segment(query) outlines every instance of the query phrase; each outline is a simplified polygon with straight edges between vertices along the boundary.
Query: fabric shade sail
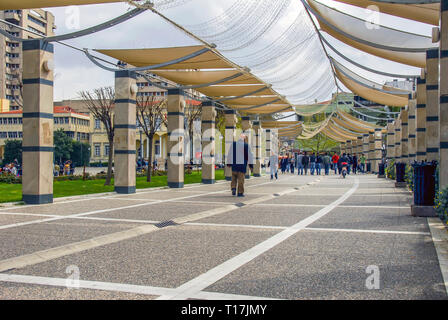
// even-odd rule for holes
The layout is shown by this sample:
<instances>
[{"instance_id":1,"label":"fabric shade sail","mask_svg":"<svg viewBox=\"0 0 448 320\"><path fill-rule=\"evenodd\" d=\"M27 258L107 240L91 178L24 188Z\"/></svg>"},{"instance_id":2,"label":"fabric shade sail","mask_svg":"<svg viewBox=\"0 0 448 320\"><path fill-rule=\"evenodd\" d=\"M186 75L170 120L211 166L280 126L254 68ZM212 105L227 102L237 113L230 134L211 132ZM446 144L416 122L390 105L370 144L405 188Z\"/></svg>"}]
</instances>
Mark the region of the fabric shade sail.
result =
<instances>
[{"instance_id":1,"label":"fabric shade sail","mask_svg":"<svg viewBox=\"0 0 448 320\"><path fill-rule=\"evenodd\" d=\"M334 124L334 122L330 121L326 127L329 130L335 134L339 135L341 137L345 138L345 140L352 140L357 139L358 135L355 133L350 132L341 128Z\"/></svg>"},{"instance_id":2,"label":"fabric shade sail","mask_svg":"<svg viewBox=\"0 0 448 320\"><path fill-rule=\"evenodd\" d=\"M421 68L426 67L426 49L434 48L438 45L433 43L431 37L406 32L378 25L373 25L363 20L326 6L313 0L308 0L309 6L320 16L315 16L319 22L321 29L335 38L353 47L376 56L389 60Z\"/></svg>"},{"instance_id":3,"label":"fabric shade sail","mask_svg":"<svg viewBox=\"0 0 448 320\"><path fill-rule=\"evenodd\" d=\"M201 89L201 92L207 96L217 98L222 97L241 96L245 95L254 96L267 96L276 94L272 89L267 87L261 84L259 85L250 85L218 86L220 85L206 87Z\"/></svg>"},{"instance_id":4,"label":"fabric shade sail","mask_svg":"<svg viewBox=\"0 0 448 320\"><path fill-rule=\"evenodd\" d=\"M181 47L141 49L97 50L96 51L135 67L156 66L149 71L154 74L186 87L194 86L194 90L213 98L232 108L248 114L265 114L292 111L290 104L284 97L280 95L267 84L252 74L248 70L233 63L223 56L213 48L209 48L205 46L188 46Z\"/></svg>"},{"instance_id":5,"label":"fabric shade sail","mask_svg":"<svg viewBox=\"0 0 448 320\"><path fill-rule=\"evenodd\" d=\"M365 8L372 6L377 6L380 12L404 18L438 26L439 25L440 3L420 4L408 4L386 3L377 1L363 0L335 0L337 1L360 7Z\"/></svg>"},{"instance_id":6,"label":"fabric shade sail","mask_svg":"<svg viewBox=\"0 0 448 320\"><path fill-rule=\"evenodd\" d=\"M375 129L386 129L374 124L361 120L348 113L344 111L339 109L337 113L341 118L343 120L350 123L363 128L369 128L372 133Z\"/></svg>"},{"instance_id":7,"label":"fabric shade sail","mask_svg":"<svg viewBox=\"0 0 448 320\"><path fill-rule=\"evenodd\" d=\"M353 123L348 122L338 118L336 117L332 119L336 124L348 130L362 134L363 133L369 133L374 132L374 129L371 129L359 126Z\"/></svg>"},{"instance_id":8,"label":"fabric shade sail","mask_svg":"<svg viewBox=\"0 0 448 320\"><path fill-rule=\"evenodd\" d=\"M403 95L397 95L385 92L374 89L352 79L345 74L339 69L336 66L334 69L337 77L349 90L367 100L375 102L379 104L390 106L396 106L405 107L408 103L408 98Z\"/></svg>"},{"instance_id":9,"label":"fabric shade sail","mask_svg":"<svg viewBox=\"0 0 448 320\"><path fill-rule=\"evenodd\" d=\"M289 112L293 111L291 107L289 105L285 104L284 105L280 104L278 105L270 105L249 109L244 109L248 107L246 106L238 106L230 105L231 108L248 114L261 114L280 113Z\"/></svg>"},{"instance_id":10,"label":"fabric shade sail","mask_svg":"<svg viewBox=\"0 0 448 320\"><path fill-rule=\"evenodd\" d=\"M347 140L342 137L341 137L336 134L335 134L328 129L329 128L324 128L322 131L322 133L331 139L338 142L344 142Z\"/></svg>"},{"instance_id":11,"label":"fabric shade sail","mask_svg":"<svg viewBox=\"0 0 448 320\"><path fill-rule=\"evenodd\" d=\"M62 0L21 0L17 1L5 0L0 0L0 10L21 9L29 9L51 7L55 7L77 5L99 4L106 3L123 2L123 0Z\"/></svg>"},{"instance_id":12,"label":"fabric shade sail","mask_svg":"<svg viewBox=\"0 0 448 320\"><path fill-rule=\"evenodd\" d=\"M262 127L265 129L271 129L287 127L294 126L301 126L301 122L295 121L262 121Z\"/></svg>"},{"instance_id":13,"label":"fabric shade sail","mask_svg":"<svg viewBox=\"0 0 448 320\"><path fill-rule=\"evenodd\" d=\"M125 61L129 64L138 67L140 67L159 64L181 58L190 55L203 49L208 49L204 46L189 46L187 47L155 48L156 49L124 49L110 50L106 49L96 50L96 51L121 61ZM235 67L235 66L214 52L210 50L190 59L163 67L157 69L168 69L172 70L176 69L230 69Z\"/></svg>"}]
</instances>

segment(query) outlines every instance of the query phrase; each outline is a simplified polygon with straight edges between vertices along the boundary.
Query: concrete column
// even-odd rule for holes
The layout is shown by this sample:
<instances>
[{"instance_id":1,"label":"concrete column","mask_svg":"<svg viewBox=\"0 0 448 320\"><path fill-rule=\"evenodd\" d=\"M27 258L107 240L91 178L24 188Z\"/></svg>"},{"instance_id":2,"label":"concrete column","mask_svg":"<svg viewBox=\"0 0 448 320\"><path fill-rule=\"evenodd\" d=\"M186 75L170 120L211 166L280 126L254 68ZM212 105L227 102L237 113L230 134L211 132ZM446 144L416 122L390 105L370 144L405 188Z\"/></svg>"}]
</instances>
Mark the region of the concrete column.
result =
<instances>
[{"instance_id":1,"label":"concrete column","mask_svg":"<svg viewBox=\"0 0 448 320\"><path fill-rule=\"evenodd\" d=\"M358 136L357 139L357 147L356 152L359 160L360 153L361 155L363 152L363 138L362 136Z\"/></svg>"},{"instance_id":2,"label":"concrete column","mask_svg":"<svg viewBox=\"0 0 448 320\"><path fill-rule=\"evenodd\" d=\"M255 150L254 155L255 159L254 170L254 177L261 177L262 146L261 147L262 131L261 125L259 120L257 120L253 122L254 136L253 142Z\"/></svg>"},{"instance_id":3,"label":"concrete column","mask_svg":"<svg viewBox=\"0 0 448 320\"><path fill-rule=\"evenodd\" d=\"M227 164L229 159L227 159L227 156L234 141L235 141L236 131L236 125L237 121L236 112L235 110L225 110L225 126L226 124L225 131L225 164ZM225 176L227 181L231 181L232 177L232 172L231 168L226 165L225 168Z\"/></svg>"},{"instance_id":4,"label":"concrete column","mask_svg":"<svg viewBox=\"0 0 448 320\"><path fill-rule=\"evenodd\" d=\"M393 122L393 120L388 120L387 131L387 161L391 161L392 160L395 158L395 128Z\"/></svg>"},{"instance_id":5,"label":"concrete column","mask_svg":"<svg viewBox=\"0 0 448 320\"><path fill-rule=\"evenodd\" d=\"M439 74L438 70L439 66L439 49L431 49L427 51L427 60L426 91L427 95L426 112L426 139L427 145L426 154L428 162L434 160L439 161L439 147L440 143L439 134L439 95L438 90Z\"/></svg>"},{"instance_id":6,"label":"concrete column","mask_svg":"<svg viewBox=\"0 0 448 320\"><path fill-rule=\"evenodd\" d=\"M416 119L416 107L417 103L415 99L411 99L410 101L409 99L408 120L408 163L413 163L416 159L417 142L416 139L416 126L417 128Z\"/></svg>"},{"instance_id":7,"label":"concrete column","mask_svg":"<svg viewBox=\"0 0 448 320\"><path fill-rule=\"evenodd\" d=\"M184 155L184 148L185 132L184 128L185 108L185 102L182 89L168 89L167 113L168 119L168 140L167 145L168 167L168 186L171 188L184 188L184 164L185 160Z\"/></svg>"},{"instance_id":8,"label":"concrete column","mask_svg":"<svg viewBox=\"0 0 448 320\"><path fill-rule=\"evenodd\" d=\"M266 157L268 157L268 159L271 155L271 151L274 151L273 148L272 144L273 136L271 129L266 129L266 136L265 134L266 140Z\"/></svg>"},{"instance_id":9,"label":"concrete column","mask_svg":"<svg viewBox=\"0 0 448 320\"><path fill-rule=\"evenodd\" d=\"M369 156L369 134L363 134L363 153L366 159L366 164Z\"/></svg>"},{"instance_id":10,"label":"concrete column","mask_svg":"<svg viewBox=\"0 0 448 320\"><path fill-rule=\"evenodd\" d=\"M216 112L214 102L210 101L202 102L202 183L207 184L215 184L215 134L216 116Z\"/></svg>"},{"instance_id":11,"label":"concrete column","mask_svg":"<svg viewBox=\"0 0 448 320\"><path fill-rule=\"evenodd\" d=\"M114 181L115 189L116 193L129 194L136 192L136 96L137 90L135 73L124 70L115 73L115 121L114 154Z\"/></svg>"},{"instance_id":12,"label":"concrete column","mask_svg":"<svg viewBox=\"0 0 448 320\"><path fill-rule=\"evenodd\" d=\"M439 131L440 143L439 180L440 190L441 190L448 185L448 106L448 0L441 0L440 36L440 61L439 59L440 66L439 101L439 112L440 122Z\"/></svg>"},{"instance_id":13,"label":"concrete column","mask_svg":"<svg viewBox=\"0 0 448 320\"><path fill-rule=\"evenodd\" d=\"M346 142L341 142L340 147L340 151L341 155L345 153L346 153Z\"/></svg>"},{"instance_id":14,"label":"concrete column","mask_svg":"<svg viewBox=\"0 0 448 320\"><path fill-rule=\"evenodd\" d=\"M27 204L44 204L53 202L53 156L54 152L53 133L54 120L53 119L53 58L54 50L52 44L38 40L28 40L23 42L23 148L23 168L22 187L23 201Z\"/></svg>"},{"instance_id":15,"label":"concrete column","mask_svg":"<svg viewBox=\"0 0 448 320\"><path fill-rule=\"evenodd\" d=\"M382 161L382 145L383 143L382 130L378 128L376 128L374 133L375 137L374 142L374 167L373 169L374 173L379 173L379 165Z\"/></svg>"},{"instance_id":16,"label":"concrete column","mask_svg":"<svg viewBox=\"0 0 448 320\"><path fill-rule=\"evenodd\" d=\"M370 133L369 136L369 150L368 161L371 165L370 164L371 171L369 172L374 173L375 171L375 133Z\"/></svg>"},{"instance_id":17,"label":"concrete column","mask_svg":"<svg viewBox=\"0 0 448 320\"><path fill-rule=\"evenodd\" d=\"M252 124L250 120L250 117L244 116L240 119L242 119L241 124L243 132L246 134L248 138L248 143L250 147L252 144L251 138ZM250 171L249 164L246 169L246 174L245 178L248 179L250 179Z\"/></svg>"},{"instance_id":18,"label":"concrete column","mask_svg":"<svg viewBox=\"0 0 448 320\"><path fill-rule=\"evenodd\" d=\"M400 162L401 160L401 151L402 153L401 144L401 119L396 119L395 124L395 162Z\"/></svg>"},{"instance_id":19,"label":"concrete column","mask_svg":"<svg viewBox=\"0 0 448 320\"><path fill-rule=\"evenodd\" d=\"M401 112L401 161L405 163L409 163L408 152L408 110L406 109L402 109Z\"/></svg>"},{"instance_id":20,"label":"concrete column","mask_svg":"<svg viewBox=\"0 0 448 320\"><path fill-rule=\"evenodd\" d=\"M417 148L416 153L417 162L426 161L426 150L427 146L426 141L426 85L426 79L419 77L417 80L417 97L416 116L416 144ZM425 74L423 69L421 73Z\"/></svg>"},{"instance_id":21,"label":"concrete column","mask_svg":"<svg viewBox=\"0 0 448 320\"><path fill-rule=\"evenodd\" d=\"M352 142L351 140L347 140L346 143L346 153L348 154L352 154Z\"/></svg>"}]
</instances>

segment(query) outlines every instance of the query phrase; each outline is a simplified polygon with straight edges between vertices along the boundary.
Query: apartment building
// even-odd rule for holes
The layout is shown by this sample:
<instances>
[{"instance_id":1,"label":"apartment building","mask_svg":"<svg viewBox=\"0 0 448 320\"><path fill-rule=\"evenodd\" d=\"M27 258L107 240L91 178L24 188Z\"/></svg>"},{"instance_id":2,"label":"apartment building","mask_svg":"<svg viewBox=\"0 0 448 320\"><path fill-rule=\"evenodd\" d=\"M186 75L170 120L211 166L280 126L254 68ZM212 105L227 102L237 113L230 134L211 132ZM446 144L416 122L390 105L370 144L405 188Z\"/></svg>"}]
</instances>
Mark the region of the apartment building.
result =
<instances>
[{"instance_id":1,"label":"apartment building","mask_svg":"<svg viewBox=\"0 0 448 320\"><path fill-rule=\"evenodd\" d=\"M71 138L79 141L89 143L90 139L90 118L87 114L80 113L67 106L54 106L54 131L61 129ZM13 140L22 139L23 135L22 122L22 110L13 110L6 112L0 112L0 158L2 160L4 153L5 140Z\"/></svg>"},{"instance_id":2,"label":"apartment building","mask_svg":"<svg viewBox=\"0 0 448 320\"><path fill-rule=\"evenodd\" d=\"M22 74L22 49L21 44L0 34L0 99L6 99L10 101L10 110L13 111L21 109L22 99L21 90ZM39 9L33 9L27 10L10 10L0 11L0 18L19 27L16 27L2 23L0 27L13 36L25 39L32 39L41 37L54 35L54 30L56 29L54 16L50 12Z\"/></svg>"}]
</instances>

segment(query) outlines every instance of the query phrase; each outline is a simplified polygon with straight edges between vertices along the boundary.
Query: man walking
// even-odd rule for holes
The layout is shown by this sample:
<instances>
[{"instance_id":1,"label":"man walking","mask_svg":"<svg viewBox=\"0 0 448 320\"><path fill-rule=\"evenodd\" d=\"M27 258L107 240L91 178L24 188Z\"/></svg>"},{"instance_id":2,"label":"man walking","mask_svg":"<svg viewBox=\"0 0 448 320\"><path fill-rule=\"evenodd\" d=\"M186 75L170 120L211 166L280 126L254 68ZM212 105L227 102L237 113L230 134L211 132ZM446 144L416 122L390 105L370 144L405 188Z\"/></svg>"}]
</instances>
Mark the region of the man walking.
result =
<instances>
[{"instance_id":1,"label":"man walking","mask_svg":"<svg viewBox=\"0 0 448 320\"><path fill-rule=\"evenodd\" d=\"M313 154L309 157L310 165L310 171L311 175L314 175L314 173L316 166L316 157L315 153L311 153Z\"/></svg>"},{"instance_id":2,"label":"man walking","mask_svg":"<svg viewBox=\"0 0 448 320\"><path fill-rule=\"evenodd\" d=\"M300 152L297 157L296 160L296 165L298 173L298 175L303 175L304 167L302 161L303 163L303 154L304 153Z\"/></svg>"},{"instance_id":3,"label":"man walking","mask_svg":"<svg viewBox=\"0 0 448 320\"><path fill-rule=\"evenodd\" d=\"M338 164L339 158L338 154L335 153L332 157L333 169L335 173L336 174L337 174Z\"/></svg>"},{"instance_id":4,"label":"man walking","mask_svg":"<svg viewBox=\"0 0 448 320\"><path fill-rule=\"evenodd\" d=\"M227 166L232 168L232 176L231 187L232 195L236 196L237 188L238 190L238 197L244 197L244 187L245 177L247 170L248 164L252 171L253 169L253 162L254 164L253 155L251 149L248 144L248 139L245 134L241 134L240 138L237 142L233 142L232 146L229 151L227 159L231 161Z\"/></svg>"},{"instance_id":5,"label":"man walking","mask_svg":"<svg viewBox=\"0 0 448 320\"><path fill-rule=\"evenodd\" d=\"M353 173L356 174L357 174L358 164L358 158L356 154L354 154L352 158L353 165L352 163Z\"/></svg>"},{"instance_id":6,"label":"man walking","mask_svg":"<svg viewBox=\"0 0 448 320\"><path fill-rule=\"evenodd\" d=\"M310 158L307 154L307 152L305 152L303 157L302 160L302 164L304 168L305 174L306 175L307 175L308 167L310 162Z\"/></svg>"},{"instance_id":7,"label":"man walking","mask_svg":"<svg viewBox=\"0 0 448 320\"><path fill-rule=\"evenodd\" d=\"M316 159L316 173L317 175L321 175L321 170L323 161L322 160L322 156L318 153L317 152Z\"/></svg>"},{"instance_id":8,"label":"man walking","mask_svg":"<svg viewBox=\"0 0 448 320\"><path fill-rule=\"evenodd\" d=\"M274 175L277 181L278 177L278 156L273 152L275 151L271 151L271 156L270 156L268 165L270 168L271 181L272 179L273 181Z\"/></svg>"},{"instance_id":9,"label":"man walking","mask_svg":"<svg viewBox=\"0 0 448 320\"><path fill-rule=\"evenodd\" d=\"M324 166L325 174L325 175L329 175L330 166L331 162L330 155L329 157L328 153L325 153L322 160Z\"/></svg>"}]
</instances>

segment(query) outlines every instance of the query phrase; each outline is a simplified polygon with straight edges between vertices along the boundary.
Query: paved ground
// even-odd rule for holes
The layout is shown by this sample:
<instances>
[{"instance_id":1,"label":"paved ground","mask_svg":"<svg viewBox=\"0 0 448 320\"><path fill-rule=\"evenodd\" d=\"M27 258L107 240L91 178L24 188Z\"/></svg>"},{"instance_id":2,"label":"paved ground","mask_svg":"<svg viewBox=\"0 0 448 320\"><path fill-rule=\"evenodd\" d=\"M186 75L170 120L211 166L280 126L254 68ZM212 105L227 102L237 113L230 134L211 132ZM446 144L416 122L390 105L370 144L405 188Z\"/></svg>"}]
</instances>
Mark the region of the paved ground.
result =
<instances>
[{"instance_id":1,"label":"paved ground","mask_svg":"<svg viewBox=\"0 0 448 320\"><path fill-rule=\"evenodd\" d=\"M281 175L279 180L272 182L266 178L250 179L247 183L247 195L244 199L232 197L228 191L228 182L221 182L211 186L192 185L182 189L139 190L137 194L128 196L114 194L62 199L51 205L33 206L12 206L0 208L0 299L304 299L448 299L443 276L443 253L434 246L434 236L426 218L410 217L410 194L403 189L395 189L393 183L373 176L351 176L344 180L336 176L323 177Z\"/></svg>"}]
</instances>

